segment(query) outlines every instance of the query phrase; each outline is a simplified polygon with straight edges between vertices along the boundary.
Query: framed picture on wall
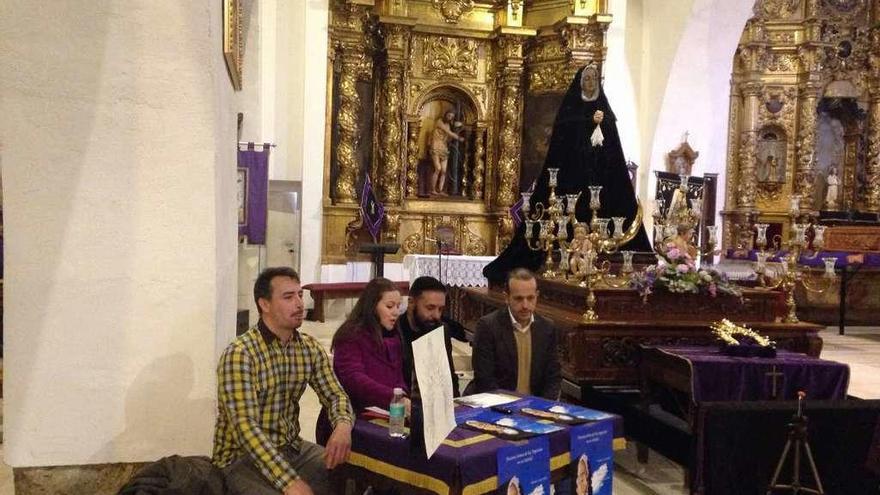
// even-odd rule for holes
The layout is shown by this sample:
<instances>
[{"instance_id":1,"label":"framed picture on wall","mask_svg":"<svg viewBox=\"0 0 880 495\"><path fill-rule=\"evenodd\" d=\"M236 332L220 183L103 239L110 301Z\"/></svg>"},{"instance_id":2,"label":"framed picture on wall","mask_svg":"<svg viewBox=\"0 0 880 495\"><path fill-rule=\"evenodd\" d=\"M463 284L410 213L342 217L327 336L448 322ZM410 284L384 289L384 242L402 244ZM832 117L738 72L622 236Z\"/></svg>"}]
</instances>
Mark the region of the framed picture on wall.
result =
<instances>
[{"instance_id":1,"label":"framed picture on wall","mask_svg":"<svg viewBox=\"0 0 880 495\"><path fill-rule=\"evenodd\" d=\"M240 0L223 0L223 53L234 90L241 90L242 86L242 74L243 40L241 34L241 5Z\"/></svg>"}]
</instances>

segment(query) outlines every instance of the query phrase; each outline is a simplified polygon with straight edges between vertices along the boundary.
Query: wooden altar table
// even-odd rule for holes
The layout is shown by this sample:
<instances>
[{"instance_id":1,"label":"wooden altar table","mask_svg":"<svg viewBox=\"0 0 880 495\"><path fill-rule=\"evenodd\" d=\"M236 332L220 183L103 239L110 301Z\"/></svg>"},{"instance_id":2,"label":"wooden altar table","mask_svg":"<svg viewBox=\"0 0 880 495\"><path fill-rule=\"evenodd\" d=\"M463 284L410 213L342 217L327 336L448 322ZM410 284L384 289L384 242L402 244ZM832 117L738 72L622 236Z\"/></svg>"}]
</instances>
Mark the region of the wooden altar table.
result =
<instances>
[{"instance_id":1,"label":"wooden altar table","mask_svg":"<svg viewBox=\"0 0 880 495\"><path fill-rule=\"evenodd\" d=\"M362 417L356 420L352 433L352 450L349 462L338 467L330 473L337 488L347 480L381 489L395 488L400 494L477 495L496 492L498 487L496 454L500 448L511 445L511 441L459 426L450 433L429 461L425 458L424 447L413 449L409 438L395 438L388 436L388 420ZM570 475L570 426L560 425L563 429L549 434L551 478L554 483ZM614 423L614 450L625 449L626 441L623 436L622 419L616 416L606 420Z\"/></svg>"},{"instance_id":2,"label":"wooden altar table","mask_svg":"<svg viewBox=\"0 0 880 495\"><path fill-rule=\"evenodd\" d=\"M639 345L710 345L716 342L710 327L711 323L727 318L750 327L777 342L780 348L818 357L822 348L822 341L818 334L823 326L803 322L795 324L780 323L786 309L782 292L745 289L742 303L735 297L670 294L663 292L653 293L645 303L636 291L629 289L603 289L596 291L599 320L585 323L580 320L585 306L586 289L556 281L539 280L540 297L536 312L554 321L560 332L560 357L563 379L563 394L582 400L584 387L595 385L635 385L639 383L638 367L640 359ZM504 295L500 290L485 288L464 289L460 320L466 328L473 330L479 317L506 305Z\"/></svg>"}]
</instances>

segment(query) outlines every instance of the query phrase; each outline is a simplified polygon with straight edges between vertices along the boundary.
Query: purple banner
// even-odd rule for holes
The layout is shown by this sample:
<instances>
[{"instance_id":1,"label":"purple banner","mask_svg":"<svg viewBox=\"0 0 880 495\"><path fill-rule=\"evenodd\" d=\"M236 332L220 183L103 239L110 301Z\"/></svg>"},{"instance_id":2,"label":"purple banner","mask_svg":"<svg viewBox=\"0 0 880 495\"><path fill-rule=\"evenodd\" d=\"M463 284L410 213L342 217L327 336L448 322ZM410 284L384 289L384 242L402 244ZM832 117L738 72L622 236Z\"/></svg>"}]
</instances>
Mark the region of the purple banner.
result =
<instances>
[{"instance_id":1,"label":"purple banner","mask_svg":"<svg viewBox=\"0 0 880 495\"><path fill-rule=\"evenodd\" d=\"M238 150L238 170L237 184L239 237L246 237L249 244L265 244L267 215L268 172L269 146L263 146L263 151L256 151L252 142L246 150Z\"/></svg>"},{"instance_id":2,"label":"purple banner","mask_svg":"<svg viewBox=\"0 0 880 495\"><path fill-rule=\"evenodd\" d=\"M377 242L385 212L383 204L379 202L375 195L369 176L366 175L361 196L361 210L364 223L373 240Z\"/></svg>"}]
</instances>

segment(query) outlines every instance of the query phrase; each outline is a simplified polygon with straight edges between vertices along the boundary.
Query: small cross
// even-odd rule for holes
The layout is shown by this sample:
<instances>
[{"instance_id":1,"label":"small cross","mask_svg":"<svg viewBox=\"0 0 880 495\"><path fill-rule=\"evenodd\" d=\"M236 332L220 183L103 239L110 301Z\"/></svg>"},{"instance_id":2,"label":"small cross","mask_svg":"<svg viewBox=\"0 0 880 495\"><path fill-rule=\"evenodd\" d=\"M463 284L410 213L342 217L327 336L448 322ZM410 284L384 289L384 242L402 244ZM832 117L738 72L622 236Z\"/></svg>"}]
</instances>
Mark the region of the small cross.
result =
<instances>
[{"instance_id":1,"label":"small cross","mask_svg":"<svg viewBox=\"0 0 880 495\"><path fill-rule=\"evenodd\" d=\"M779 376L780 377L784 377L784 373L778 372L776 365L772 365L772 368L770 372L765 373L765 376L771 377L772 383L771 398L776 399L778 395L778 391L777 386Z\"/></svg>"},{"instance_id":2,"label":"small cross","mask_svg":"<svg viewBox=\"0 0 880 495\"><path fill-rule=\"evenodd\" d=\"M689 135L689 131L686 131L683 136L683 142L686 143L688 142Z\"/></svg>"},{"instance_id":3,"label":"small cross","mask_svg":"<svg viewBox=\"0 0 880 495\"><path fill-rule=\"evenodd\" d=\"M370 204L371 217L372 216L374 216L376 212L375 211L376 203L371 201Z\"/></svg>"}]
</instances>

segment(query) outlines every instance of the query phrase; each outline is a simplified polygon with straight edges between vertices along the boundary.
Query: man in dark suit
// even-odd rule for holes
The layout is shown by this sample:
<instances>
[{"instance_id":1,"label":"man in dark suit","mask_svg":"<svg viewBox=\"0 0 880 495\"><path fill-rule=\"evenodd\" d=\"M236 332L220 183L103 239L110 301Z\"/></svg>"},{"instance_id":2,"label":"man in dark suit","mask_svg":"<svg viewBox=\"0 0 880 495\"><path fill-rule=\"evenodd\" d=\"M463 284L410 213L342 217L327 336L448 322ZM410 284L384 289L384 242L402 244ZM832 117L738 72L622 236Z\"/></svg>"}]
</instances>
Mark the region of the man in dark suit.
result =
<instances>
[{"instance_id":1,"label":"man in dark suit","mask_svg":"<svg viewBox=\"0 0 880 495\"><path fill-rule=\"evenodd\" d=\"M481 318L476 326L473 348L472 361L474 373L474 392L483 392L499 389L513 390L525 394L556 400L560 392L561 377L557 349L557 332L554 324L549 320L534 313L538 297L537 282L534 274L524 268L516 268L509 273L507 281L507 305Z\"/></svg>"}]
</instances>

